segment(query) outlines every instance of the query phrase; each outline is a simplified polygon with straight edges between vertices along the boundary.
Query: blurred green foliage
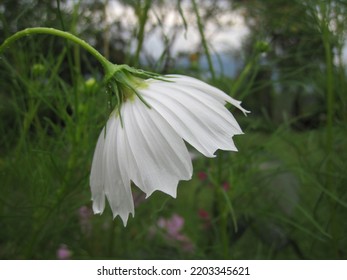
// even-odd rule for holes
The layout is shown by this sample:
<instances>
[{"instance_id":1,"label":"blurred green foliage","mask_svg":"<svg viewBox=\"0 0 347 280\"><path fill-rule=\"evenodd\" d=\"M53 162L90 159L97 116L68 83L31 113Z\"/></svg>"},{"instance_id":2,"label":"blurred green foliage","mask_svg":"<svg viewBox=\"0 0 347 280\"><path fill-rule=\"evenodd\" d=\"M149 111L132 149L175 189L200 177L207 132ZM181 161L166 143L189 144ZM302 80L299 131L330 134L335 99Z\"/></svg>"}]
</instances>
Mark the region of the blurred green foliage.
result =
<instances>
[{"instance_id":1,"label":"blurred green foliage","mask_svg":"<svg viewBox=\"0 0 347 280\"><path fill-rule=\"evenodd\" d=\"M345 1L284 1L280 0L258 1L196 1L197 10L191 1L138 0L128 1L35 1L5 0L0 3L0 42L13 33L26 27L45 26L70 31L90 43L113 62L134 65L163 73L185 73L205 80L243 102L244 107L253 112L247 118L234 112L246 134L235 138L239 153L218 152L218 158L206 159L197 154L194 160L195 172L192 181L179 183L177 200L156 192L145 202L141 192L134 186L136 217L130 218L126 229L118 218L113 221L109 209L101 216L92 216L88 181L93 151L98 135L111 110L102 80L101 69L95 60L78 47L59 38L37 35L17 42L0 57L0 259L56 259L59 247L67 248L75 259L347 259L347 237L346 206L347 163L346 142L347 130L345 49L347 5ZM225 55L242 57L242 65L236 77L227 76L214 69L223 56L213 50L214 34L207 34L207 25L212 23L224 30L232 27L232 18L226 22L220 19L231 17L235 12L242 16L250 31L239 50L227 50ZM176 56L173 50L178 34L193 29L202 41L188 51ZM175 213L185 220L181 230L186 242L170 238L158 222L163 218L170 219ZM163 49L159 55L145 49L144 42L158 30ZM168 32L167 11L176 11L177 21ZM208 57L213 62L206 71L201 59ZM179 64L179 56L187 58L188 65ZM110 18L110 8L118 15ZM121 6L124 14L118 14Z\"/></svg>"}]
</instances>

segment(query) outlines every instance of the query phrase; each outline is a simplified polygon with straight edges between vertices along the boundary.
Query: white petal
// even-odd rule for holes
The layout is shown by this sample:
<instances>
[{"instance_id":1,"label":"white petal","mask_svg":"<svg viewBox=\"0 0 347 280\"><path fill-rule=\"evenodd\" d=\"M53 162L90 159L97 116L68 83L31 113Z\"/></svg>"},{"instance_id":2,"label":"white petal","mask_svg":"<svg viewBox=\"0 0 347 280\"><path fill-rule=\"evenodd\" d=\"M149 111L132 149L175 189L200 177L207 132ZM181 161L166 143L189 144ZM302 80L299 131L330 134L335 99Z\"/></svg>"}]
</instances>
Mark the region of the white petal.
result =
<instances>
[{"instance_id":1,"label":"white petal","mask_svg":"<svg viewBox=\"0 0 347 280\"><path fill-rule=\"evenodd\" d=\"M214 157L214 153L217 149L237 151L237 150L231 138L233 135L243 133L231 113L220 103L210 98L205 94L191 87L187 89L179 85L172 83L163 84L161 83L152 83L149 88L141 91L142 94L155 110L165 118L168 123L174 128L177 133L189 143L206 156L210 157Z\"/></svg>"},{"instance_id":2,"label":"white petal","mask_svg":"<svg viewBox=\"0 0 347 280\"><path fill-rule=\"evenodd\" d=\"M143 102L136 98L134 101L123 104L124 111L123 115L124 125L124 130L127 136L128 146L127 152L130 154L128 164L129 170L131 167L130 176L131 180L149 196L154 190L159 190L175 197L178 181L190 179L192 174L192 166L190 157L187 149L183 141L171 127L155 110L147 108Z\"/></svg>"},{"instance_id":3,"label":"white petal","mask_svg":"<svg viewBox=\"0 0 347 280\"><path fill-rule=\"evenodd\" d=\"M105 206L104 179L104 171L103 162L104 144L105 140L104 138L105 134L103 129L99 136L95 150L92 163L90 178L90 184L92 196L93 206L93 211L96 215L100 213L101 215L104 210Z\"/></svg>"},{"instance_id":4,"label":"white petal","mask_svg":"<svg viewBox=\"0 0 347 280\"><path fill-rule=\"evenodd\" d=\"M181 75L168 75L165 77L167 77L180 84L180 85L191 86L195 87L200 90L208 93L220 100L225 101L233 105L239 109L245 114L249 113L251 112L246 110L241 106L241 102L233 98L226 94L222 91L217 88L210 85L204 82L199 80L192 77Z\"/></svg>"},{"instance_id":5,"label":"white petal","mask_svg":"<svg viewBox=\"0 0 347 280\"><path fill-rule=\"evenodd\" d=\"M238 134L243 134L243 133L239 125L233 116L224 106L224 101L221 103L212 96L204 91L198 90L196 88L188 86L183 86L179 84L173 83L169 86L174 90L183 92L185 95L189 95L193 97L191 101L199 103L203 107L205 107L205 114L210 114L221 119L217 122L220 124L224 123L226 130L230 130L234 131L229 135L232 136Z\"/></svg>"},{"instance_id":6,"label":"white petal","mask_svg":"<svg viewBox=\"0 0 347 280\"><path fill-rule=\"evenodd\" d=\"M118 215L122 218L125 227L130 212L134 217L134 206L129 179L127 173L121 173L120 164L118 157L118 151L122 149L122 147L116 147L121 141L117 140L121 137L123 132L121 126L119 118L112 115L111 116L107 123L105 144L104 151L105 184L104 188L105 190L105 194L108 200L113 213L114 218Z\"/></svg>"}]
</instances>

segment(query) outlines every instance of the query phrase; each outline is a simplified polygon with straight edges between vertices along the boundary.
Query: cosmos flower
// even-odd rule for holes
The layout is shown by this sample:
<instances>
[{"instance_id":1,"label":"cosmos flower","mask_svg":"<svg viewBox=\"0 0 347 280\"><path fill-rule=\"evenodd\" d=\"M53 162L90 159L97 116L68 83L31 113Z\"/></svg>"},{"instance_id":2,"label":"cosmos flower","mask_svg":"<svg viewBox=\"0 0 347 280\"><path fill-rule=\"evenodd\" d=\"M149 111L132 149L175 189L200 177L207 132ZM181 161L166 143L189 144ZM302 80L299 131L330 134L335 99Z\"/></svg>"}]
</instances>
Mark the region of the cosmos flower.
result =
<instances>
[{"instance_id":1,"label":"cosmos flower","mask_svg":"<svg viewBox=\"0 0 347 280\"><path fill-rule=\"evenodd\" d=\"M194 78L181 75L169 75L162 77L166 80L154 79L140 80L136 78L129 87L120 87L122 103L111 114L98 139L93 159L90 180L94 213L101 213L105 210L105 196L111 207L114 217L119 215L126 226L129 214L134 215L134 204L131 189L131 181L146 194L146 198L158 190L175 197L179 180L190 180L192 175L192 161L184 140L207 157L214 157L217 149L232 151L238 151L232 139L233 135L242 134L242 130L233 116L224 106L227 102L238 108L244 113L248 112L240 106L240 102L232 98L220 90Z\"/></svg>"},{"instance_id":2,"label":"cosmos flower","mask_svg":"<svg viewBox=\"0 0 347 280\"><path fill-rule=\"evenodd\" d=\"M166 219L161 217L158 221L158 223L157 223L159 228L165 229L170 238L176 239L179 240L180 238L180 233L184 225L184 218L180 216L177 214L173 214L173 215L170 219Z\"/></svg>"},{"instance_id":3,"label":"cosmos flower","mask_svg":"<svg viewBox=\"0 0 347 280\"><path fill-rule=\"evenodd\" d=\"M72 253L69 249L67 245L63 244L60 244L60 246L57 251L56 253L57 257L57 259L63 260L67 260L71 258L72 254Z\"/></svg>"}]
</instances>

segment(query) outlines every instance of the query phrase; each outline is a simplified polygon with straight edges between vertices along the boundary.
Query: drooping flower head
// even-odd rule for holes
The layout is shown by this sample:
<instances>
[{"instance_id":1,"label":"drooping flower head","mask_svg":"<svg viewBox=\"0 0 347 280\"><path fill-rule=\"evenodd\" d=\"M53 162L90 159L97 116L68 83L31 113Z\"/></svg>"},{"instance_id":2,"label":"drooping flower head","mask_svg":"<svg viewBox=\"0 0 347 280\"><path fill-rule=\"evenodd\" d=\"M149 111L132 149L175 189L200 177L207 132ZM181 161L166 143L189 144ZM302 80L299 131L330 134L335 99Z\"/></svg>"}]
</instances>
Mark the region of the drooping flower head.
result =
<instances>
[{"instance_id":1,"label":"drooping flower head","mask_svg":"<svg viewBox=\"0 0 347 280\"><path fill-rule=\"evenodd\" d=\"M181 75L167 75L160 78L154 77L145 80L137 78L126 71L118 71L111 83L118 100L115 110L111 114L99 137L94 154L90 179L94 213L102 213L105 207L105 196L110 204L114 217L119 215L125 226L130 212L134 217L134 204L131 189L131 181L145 193L148 198L156 189L175 197L179 180L190 180L192 175L192 161L184 141L186 141L206 157L214 157L217 149L233 151L238 151L232 139L233 135L242 134L242 130L233 116L224 106L227 102L239 108L243 113L248 112L240 106L240 102L232 98L220 90L197 79Z\"/></svg>"}]
</instances>

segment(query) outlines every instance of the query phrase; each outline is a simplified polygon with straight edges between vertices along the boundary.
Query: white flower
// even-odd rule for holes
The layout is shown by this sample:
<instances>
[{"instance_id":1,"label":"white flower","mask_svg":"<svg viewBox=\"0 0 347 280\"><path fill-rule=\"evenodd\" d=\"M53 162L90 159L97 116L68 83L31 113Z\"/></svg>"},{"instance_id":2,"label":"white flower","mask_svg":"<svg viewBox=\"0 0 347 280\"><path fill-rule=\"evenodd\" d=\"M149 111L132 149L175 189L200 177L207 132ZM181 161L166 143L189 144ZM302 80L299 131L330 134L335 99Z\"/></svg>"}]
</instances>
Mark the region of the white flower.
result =
<instances>
[{"instance_id":1,"label":"white flower","mask_svg":"<svg viewBox=\"0 0 347 280\"><path fill-rule=\"evenodd\" d=\"M179 180L191 180L192 172L192 164L190 155L183 140L189 143L205 156L212 157L217 149L233 151L237 151L232 139L233 135L242 134L242 130L233 116L224 106L226 102L230 103L246 113L248 112L240 106L240 102L230 97L220 90L194 78L178 75L165 76L170 82L153 79L144 80L147 86L137 88L137 94L126 99L122 104L119 112L115 110L111 115L99 137L93 159L90 180L94 213L102 213L105 207L105 195L110 205L115 218L119 214L125 226L130 212L134 217L134 206L131 188L131 181L149 196L155 191L159 190L176 198L176 191Z\"/></svg>"}]
</instances>

